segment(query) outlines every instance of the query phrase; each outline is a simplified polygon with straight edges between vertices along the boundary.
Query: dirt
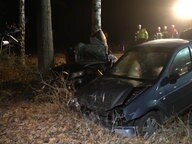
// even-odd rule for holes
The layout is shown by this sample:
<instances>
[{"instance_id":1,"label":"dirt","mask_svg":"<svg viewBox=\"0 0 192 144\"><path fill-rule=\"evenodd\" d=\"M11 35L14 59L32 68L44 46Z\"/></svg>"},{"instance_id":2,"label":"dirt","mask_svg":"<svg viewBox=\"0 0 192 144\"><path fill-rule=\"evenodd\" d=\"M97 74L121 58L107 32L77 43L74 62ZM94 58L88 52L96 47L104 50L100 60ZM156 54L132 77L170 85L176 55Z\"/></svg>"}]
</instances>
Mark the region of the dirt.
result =
<instances>
[{"instance_id":1,"label":"dirt","mask_svg":"<svg viewBox=\"0 0 192 144\"><path fill-rule=\"evenodd\" d=\"M68 106L68 102L70 99L72 93L65 90L65 87L62 88L56 87L54 89L50 88L45 91L37 69L37 61L36 57L28 57L26 61L26 67L22 66L17 63L16 59L1 59L0 68L0 143L5 144L30 144L34 143L43 144L79 144L114 143L118 143L119 139L123 143L129 143L127 138L121 140L121 137L114 134L100 126L95 124L87 119L79 112L75 111ZM57 62L56 65L60 64L65 63L65 59L60 55L55 58ZM104 133L107 136L103 137Z\"/></svg>"},{"instance_id":2,"label":"dirt","mask_svg":"<svg viewBox=\"0 0 192 144\"><path fill-rule=\"evenodd\" d=\"M139 137L133 138L128 138L115 134L111 131L103 127L99 123L95 123L87 119L81 112L69 107L68 103L73 95L73 92L67 90L64 83L62 87L49 87L45 89L45 85L43 85L42 80L37 69L37 57L28 56L26 60L26 65L25 67L18 64L16 58L1 59L0 68L0 144L148 144L155 143L153 144L176 143L191 143L191 130L190 126L179 119L170 125L168 129L164 127L160 135L154 139L146 141ZM64 55L58 55L55 57L56 63L55 65L59 65L65 63Z\"/></svg>"}]
</instances>

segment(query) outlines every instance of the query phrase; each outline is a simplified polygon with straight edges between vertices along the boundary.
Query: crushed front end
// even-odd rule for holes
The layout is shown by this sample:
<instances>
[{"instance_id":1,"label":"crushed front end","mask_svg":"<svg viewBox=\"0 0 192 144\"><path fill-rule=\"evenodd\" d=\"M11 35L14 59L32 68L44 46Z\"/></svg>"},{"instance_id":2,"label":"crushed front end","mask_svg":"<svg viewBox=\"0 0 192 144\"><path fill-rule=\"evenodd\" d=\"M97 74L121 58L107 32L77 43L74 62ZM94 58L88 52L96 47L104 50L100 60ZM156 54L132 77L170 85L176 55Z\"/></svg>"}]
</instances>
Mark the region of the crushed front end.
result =
<instances>
[{"instance_id":1,"label":"crushed front end","mask_svg":"<svg viewBox=\"0 0 192 144\"><path fill-rule=\"evenodd\" d=\"M117 107L111 110L105 112L101 111L97 111L97 110L94 111L84 106L81 106L81 110L86 116L87 117L91 120L99 123L103 126L111 130L111 132L113 132L117 134L119 134L126 137L133 137L137 135L136 128L134 125L134 121L127 121L123 112L123 107ZM78 106L80 106L79 104Z\"/></svg>"},{"instance_id":2,"label":"crushed front end","mask_svg":"<svg viewBox=\"0 0 192 144\"><path fill-rule=\"evenodd\" d=\"M113 132L118 133L124 136L128 137L132 137L137 135L136 127L134 125L135 119L133 119L133 116L137 108L135 104L131 109L127 109L127 107L136 102L138 96L145 91L147 87L142 83L136 87L134 87L132 83L129 81L122 79L117 79L110 77L100 77L81 89L76 93L77 102L82 112L86 114L86 116L90 119L99 121L103 126L108 128Z\"/></svg>"}]
</instances>

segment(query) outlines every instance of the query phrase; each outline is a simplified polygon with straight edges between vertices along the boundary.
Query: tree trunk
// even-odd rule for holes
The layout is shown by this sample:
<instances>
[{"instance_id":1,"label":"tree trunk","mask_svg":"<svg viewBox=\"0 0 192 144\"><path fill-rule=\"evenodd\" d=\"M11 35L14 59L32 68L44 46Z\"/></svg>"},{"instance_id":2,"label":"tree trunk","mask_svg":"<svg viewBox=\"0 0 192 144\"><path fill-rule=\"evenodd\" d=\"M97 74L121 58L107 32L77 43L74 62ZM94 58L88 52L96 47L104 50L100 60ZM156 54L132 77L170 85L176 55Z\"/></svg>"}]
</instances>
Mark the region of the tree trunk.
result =
<instances>
[{"instance_id":1,"label":"tree trunk","mask_svg":"<svg viewBox=\"0 0 192 144\"><path fill-rule=\"evenodd\" d=\"M90 40L95 37L100 41L101 41L102 44L104 44L104 47L105 45L108 50L108 46L106 37L103 31L102 32L101 19L101 0L92 0L92 33L90 39ZM92 44L92 41L91 42Z\"/></svg>"},{"instance_id":2,"label":"tree trunk","mask_svg":"<svg viewBox=\"0 0 192 144\"><path fill-rule=\"evenodd\" d=\"M105 46L106 56L109 61L108 57L109 51L106 37L103 31L102 32L101 19L101 0L92 0L92 33L90 38L90 42L93 44L100 44L100 43L104 45Z\"/></svg>"},{"instance_id":3,"label":"tree trunk","mask_svg":"<svg viewBox=\"0 0 192 144\"><path fill-rule=\"evenodd\" d=\"M23 65L25 65L25 0L20 0L20 7L19 11L20 9L19 23L20 35L19 42L20 58L19 62Z\"/></svg>"},{"instance_id":4,"label":"tree trunk","mask_svg":"<svg viewBox=\"0 0 192 144\"><path fill-rule=\"evenodd\" d=\"M39 20L38 27L38 65L39 69L41 72L45 72L47 71L53 66L54 62L54 56L53 43L52 28L52 24L51 7L51 1L49 0L40 0L40 17L37 19Z\"/></svg>"},{"instance_id":5,"label":"tree trunk","mask_svg":"<svg viewBox=\"0 0 192 144\"><path fill-rule=\"evenodd\" d=\"M101 29L101 0L92 0L92 34L93 34L99 30Z\"/></svg>"}]
</instances>

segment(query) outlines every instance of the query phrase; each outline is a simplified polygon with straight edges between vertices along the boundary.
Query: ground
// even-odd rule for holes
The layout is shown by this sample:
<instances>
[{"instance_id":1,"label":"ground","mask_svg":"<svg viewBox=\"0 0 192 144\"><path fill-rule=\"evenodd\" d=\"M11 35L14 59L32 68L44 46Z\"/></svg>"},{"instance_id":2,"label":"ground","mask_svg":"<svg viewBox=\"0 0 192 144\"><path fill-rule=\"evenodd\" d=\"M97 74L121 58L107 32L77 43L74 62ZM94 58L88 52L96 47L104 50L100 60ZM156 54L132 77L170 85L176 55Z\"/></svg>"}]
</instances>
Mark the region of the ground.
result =
<instances>
[{"instance_id":1,"label":"ground","mask_svg":"<svg viewBox=\"0 0 192 144\"><path fill-rule=\"evenodd\" d=\"M161 131L161 134L156 137L155 142L153 139L146 141L139 137L133 138L126 138L113 133L99 124L89 120L80 112L69 107L68 103L73 95L73 92L66 89L65 82L62 83L62 87L50 86L47 80L43 80L37 69L37 61L36 57L28 56L26 60L26 66L24 67L19 65L16 58L1 58L0 69L0 143L5 144L52 144L126 144L132 144L155 143L179 143L190 143L192 139L191 136L191 127L187 124L179 119L171 125L169 129L165 128ZM55 55L56 65L65 63L64 55Z\"/></svg>"},{"instance_id":2,"label":"ground","mask_svg":"<svg viewBox=\"0 0 192 144\"><path fill-rule=\"evenodd\" d=\"M37 70L37 59L34 57L27 57L26 67L20 66L17 62L17 58L11 57L13 58L1 58L0 71L0 79L1 77L0 90L0 143L8 144L17 143L21 144L34 143L57 143L61 144L68 143L105 143L112 142L117 143L118 137L119 136L115 136L107 130L102 128L87 120L79 113L72 110L68 107L67 103L70 98L71 94L58 87L53 92L56 95L50 98L47 93L44 92L44 85L46 82L40 78L40 76ZM56 55L56 65L63 63L65 63L65 59L60 55ZM57 97L62 96L62 101L58 100ZM105 137L103 137L103 133L107 133Z\"/></svg>"}]
</instances>

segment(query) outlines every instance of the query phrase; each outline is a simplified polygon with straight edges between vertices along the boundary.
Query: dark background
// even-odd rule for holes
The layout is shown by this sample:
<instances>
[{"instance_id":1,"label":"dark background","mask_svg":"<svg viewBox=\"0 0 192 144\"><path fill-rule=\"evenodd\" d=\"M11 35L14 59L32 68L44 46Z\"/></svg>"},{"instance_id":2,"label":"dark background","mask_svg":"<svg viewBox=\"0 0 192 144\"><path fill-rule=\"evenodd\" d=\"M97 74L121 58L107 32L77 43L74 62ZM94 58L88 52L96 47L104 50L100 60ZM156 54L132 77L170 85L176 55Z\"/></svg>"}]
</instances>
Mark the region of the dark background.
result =
<instances>
[{"instance_id":1,"label":"dark background","mask_svg":"<svg viewBox=\"0 0 192 144\"><path fill-rule=\"evenodd\" d=\"M162 27L166 24L169 28L172 24L175 24L179 31L183 30L186 24L183 22L178 20L172 13L171 9L173 5L176 0L136 0L132 1L128 0L102 0L102 30L108 34L108 41L109 45L116 45L124 43L129 43L133 40L136 29L138 24L142 24L145 28L146 27L150 35L153 35L159 25ZM80 42L88 43L91 30L91 0L52 0L52 17L53 25L54 47L56 52L63 51L70 47L74 46ZM40 0L26 0L26 49L27 53L31 53L36 52L36 29L37 25L36 20L39 14L37 8ZM8 24L18 23L19 0L1 0L0 11L0 25L2 29L7 21Z\"/></svg>"}]
</instances>

